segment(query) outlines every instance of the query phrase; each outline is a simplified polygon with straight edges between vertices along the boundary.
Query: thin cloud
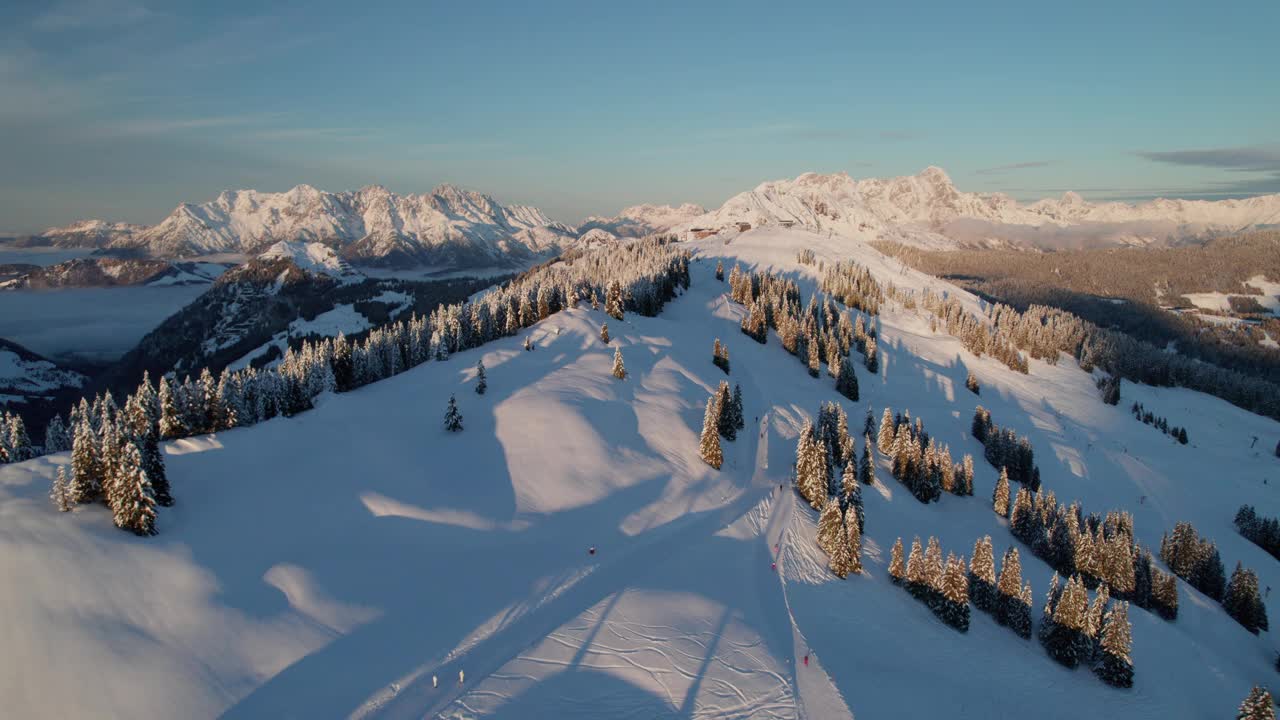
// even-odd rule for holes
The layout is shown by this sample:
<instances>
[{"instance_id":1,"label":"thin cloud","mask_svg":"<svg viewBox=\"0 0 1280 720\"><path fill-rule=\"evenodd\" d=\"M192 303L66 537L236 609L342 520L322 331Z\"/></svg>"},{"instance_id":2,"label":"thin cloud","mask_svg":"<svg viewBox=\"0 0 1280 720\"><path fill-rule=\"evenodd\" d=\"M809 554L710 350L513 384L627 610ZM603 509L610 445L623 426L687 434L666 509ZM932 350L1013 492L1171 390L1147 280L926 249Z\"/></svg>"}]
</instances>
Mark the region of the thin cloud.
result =
<instances>
[{"instance_id":1,"label":"thin cloud","mask_svg":"<svg viewBox=\"0 0 1280 720\"><path fill-rule=\"evenodd\" d=\"M70 0L56 5L34 18L31 22L32 29L45 32L57 32L95 28L106 28L133 25L150 19L155 14L142 4L125 0Z\"/></svg>"},{"instance_id":2,"label":"thin cloud","mask_svg":"<svg viewBox=\"0 0 1280 720\"><path fill-rule=\"evenodd\" d=\"M1186 166L1212 168L1248 172L1280 170L1280 146L1247 146L1243 147L1154 152L1150 151L1140 151L1136 153L1139 157L1155 162Z\"/></svg>"},{"instance_id":3,"label":"thin cloud","mask_svg":"<svg viewBox=\"0 0 1280 720\"><path fill-rule=\"evenodd\" d=\"M1024 162L984 168L974 171L974 174L981 175L997 175L1027 169L1031 169L1045 167L1051 165L1053 161L1029 161Z\"/></svg>"}]
</instances>

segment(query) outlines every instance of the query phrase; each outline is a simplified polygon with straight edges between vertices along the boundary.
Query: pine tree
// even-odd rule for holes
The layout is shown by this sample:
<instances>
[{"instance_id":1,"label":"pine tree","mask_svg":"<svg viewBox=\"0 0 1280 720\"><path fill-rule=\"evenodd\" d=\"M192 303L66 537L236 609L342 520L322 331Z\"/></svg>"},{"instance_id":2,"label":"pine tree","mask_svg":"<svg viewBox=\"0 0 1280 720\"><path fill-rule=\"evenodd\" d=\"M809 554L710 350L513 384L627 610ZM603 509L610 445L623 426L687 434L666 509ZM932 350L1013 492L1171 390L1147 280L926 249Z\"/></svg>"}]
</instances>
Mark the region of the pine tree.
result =
<instances>
[{"instance_id":1,"label":"pine tree","mask_svg":"<svg viewBox=\"0 0 1280 720\"><path fill-rule=\"evenodd\" d=\"M59 466L51 487L50 497L56 508L61 512L69 512L75 504L71 501L70 489L65 466Z\"/></svg>"},{"instance_id":2,"label":"pine tree","mask_svg":"<svg viewBox=\"0 0 1280 720\"><path fill-rule=\"evenodd\" d=\"M62 452L70 449L70 441L66 427L60 415L54 415L46 427L44 449L46 453L53 453Z\"/></svg>"},{"instance_id":3,"label":"pine tree","mask_svg":"<svg viewBox=\"0 0 1280 720\"><path fill-rule=\"evenodd\" d=\"M1237 720L1276 720L1272 696L1265 688L1254 686L1249 695L1241 704L1238 711Z\"/></svg>"},{"instance_id":4,"label":"pine tree","mask_svg":"<svg viewBox=\"0 0 1280 720\"><path fill-rule=\"evenodd\" d=\"M717 391L717 402L720 408L720 415L718 419L718 431L721 436L730 441L736 440L737 424L734 417L734 408L732 396L727 381L721 381Z\"/></svg>"},{"instance_id":5,"label":"pine tree","mask_svg":"<svg viewBox=\"0 0 1280 720\"><path fill-rule=\"evenodd\" d=\"M34 458L35 453L25 428L25 424L20 415L13 414L8 417L8 441L10 457L12 462L22 462ZM0 432L4 432L5 428L0 428Z\"/></svg>"},{"instance_id":6,"label":"pine tree","mask_svg":"<svg viewBox=\"0 0 1280 720\"><path fill-rule=\"evenodd\" d=\"M1008 474L1006 469L1002 467L1001 472L993 493L993 508L996 514L1006 518L1009 514L1009 495L1010 491Z\"/></svg>"},{"instance_id":7,"label":"pine tree","mask_svg":"<svg viewBox=\"0 0 1280 720\"><path fill-rule=\"evenodd\" d=\"M877 443L878 449L882 455L890 455L896 438L896 426L890 408L886 407L882 416L879 428Z\"/></svg>"},{"instance_id":8,"label":"pine tree","mask_svg":"<svg viewBox=\"0 0 1280 720\"><path fill-rule=\"evenodd\" d=\"M1020 638L1029 639L1032 633L1032 625L1031 612L1033 593L1030 583L1026 582L1023 587L1017 603L1012 604L1009 626Z\"/></svg>"},{"instance_id":9,"label":"pine tree","mask_svg":"<svg viewBox=\"0 0 1280 720\"><path fill-rule=\"evenodd\" d=\"M475 392L480 395L486 394L487 386L487 381L486 370L482 360L477 362L476 373L477 380L475 388Z\"/></svg>"},{"instance_id":10,"label":"pine tree","mask_svg":"<svg viewBox=\"0 0 1280 720\"><path fill-rule=\"evenodd\" d=\"M732 401L732 412L734 427L739 430L745 429L745 422L742 393L740 384L735 383Z\"/></svg>"},{"instance_id":11,"label":"pine tree","mask_svg":"<svg viewBox=\"0 0 1280 720\"><path fill-rule=\"evenodd\" d=\"M1091 646L1091 642L1087 635L1086 628L1088 609L1088 599L1087 590L1078 576L1072 576L1068 581L1054 609L1053 627L1045 639L1045 646L1050 657L1067 667L1074 668L1081 662L1088 660L1088 651Z\"/></svg>"},{"instance_id":12,"label":"pine tree","mask_svg":"<svg viewBox=\"0 0 1280 720\"><path fill-rule=\"evenodd\" d=\"M699 451L701 459L716 470L720 469L723 461L723 457L719 439L719 417L721 413L721 409L718 404L718 396L714 395L708 399L704 415L704 423L701 434Z\"/></svg>"},{"instance_id":13,"label":"pine tree","mask_svg":"<svg viewBox=\"0 0 1280 720\"><path fill-rule=\"evenodd\" d=\"M444 420L444 426L447 431L452 432L457 432L463 430L463 418L457 406L455 397L451 394L448 404Z\"/></svg>"},{"instance_id":14,"label":"pine tree","mask_svg":"<svg viewBox=\"0 0 1280 720\"><path fill-rule=\"evenodd\" d=\"M713 363L728 375L730 372L729 357L727 347L721 344L718 338L714 340L713 351Z\"/></svg>"},{"instance_id":15,"label":"pine tree","mask_svg":"<svg viewBox=\"0 0 1280 720\"><path fill-rule=\"evenodd\" d=\"M103 469L99 452L98 443L89 420L85 418L76 424L72 453L72 474L70 490L71 501L76 504L91 502L98 497L101 487Z\"/></svg>"},{"instance_id":16,"label":"pine tree","mask_svg":"<svg viewBox=\"0 0 1280 720\"><path fill-rule=\"evenodd\" d=\"M155 500L160 506L168 507L174 504L161 449L159 445L159 438L155 432L150 432L136 438L141 455L141 465L150 482Z\"/></svg>"},{"instance_id":17,"label":"pine tree","mask_svg":"<svg viewBox=\"0 0 1280 720\"><path fill-rule=\"evenodd\" d=\"M834 555L837 537L842 534L842 526L843 518L838 499L833 497L828 500L819 517L817 535L817 544L830 556Z\"/></svg>"},{"instance_id":18,"label":"pine tree","mask_svg":"<svg viewBox=\"0 0 1280 720\"><path fill-rule=\"evenodd\" d=\"M869 434L864 437L864 451L862 455L859 459L858 476L860 483L870 485L874 483L873 448Z\"/></svg>"},{"instance_id":19,"label":"pine tree","mask_svg":"<svg viewBox=\"0 0 1280 720\"><path fill-rule=\"evenodd\" d=\"M608 328L607 322L601 324L600 336L602 341L605 345L609 345L611 340Z\"/></svg>"},{"instance_id":20,"label":"pine tree","mask_svg":"<svg viewBox=\"0 0 1280 720\"><path fill-rule=\"evenodd\" d=\"M850 530L844 523L839 523L836 528L830 553L829 567L835 575L843 579L856 569L857 563L851 543ZM851 518L852 524L856 526L856 520Z\"/></svg>"},{"instance_id":21,"label":"pine tree","mask_svg":"<svg viewBox=\"0 0 1280 720\"><path fill-rule=\"evenodd\" d=\"M820 376L821 359L816 339L810 336L807 341L807 358L806 365L809 375L815 378Z\"/></svg>"},{"instance_id":22,"label":"pine tree","mask_svg":"<svg viewBox=\"0 0 1280 720\"><path fill-rule=\"evenodd\" d=\"M1257 577L1253 571L1238 563L1227 586L1222 603L1224 610L1251 633L1256 634L1261 630L1267 630L1269 625L1264 604L1260 595Z\"/></svg>"},{"instance_id":23,"label":"pine tree","mask_svg":"<svg viewBox=\"0 0 1280 720\"><path fill-rule=\"evenodd\" d=\"M891 549L891 559L888 571L893 582L900 585L904 583L906 579L906 567L903 558L903 545L901 537L898 537Z\"/></svg>"},{"instance_id":24,"label":"pine tree","mask_svg":"<svg viewBox=\"0 0 1280 720\"><path fill-rule=\"evenodd\" d=\"M924 554L922 550L920 538L915 536L906 564L906 587L914 595L919 596L923 588L924 572Z\"/></svg>"},{"instance_id":25,"label":"pine tree","mask_svg":"<svg viewBox=\"0 0 1280 720\"><path fill-rule=\"evenodd\" d=\"M836 391L850 400L856 402L859 398L859 387L853 365L846 356L840 361L839 372L836 381L835 387Z\"/></svg>"},{"instance_id":26,"label":"pine tree","mask_svg":"<svg viewBox=\"0 0 1280 720\"><path fill-rule=\"evenodd\" d=\"M865 365L868 371L874 376L878 371L878 352L875 338L868 338L866 344Z\"/></svg>"},{"instance_id":27,"label":"pine tree","mask_svg":"<svg viewBox=\"0 0 1280 720\"><path fill-rule=\"evenodd\" d=\"M188 436L191 432L190 428L186 427L181 409L173 387L167 377L162 377L159 386L159 395L160 411L159 428L162 439L174 439Z\"/></svg>"},{"instance_id":28,"label":"pine tree","mask_svg":"<svg viewBox=\"0 0 1280 720\"><path fill-rule=\"evenodd\" d=\"M115 523L119 527L141 536L155 535L155 503L150 482L141 466L141 457L136 444L127 441L123 447L115 479L111 485L109 501Z\"/></svg>"},{"instance_id":29,"label":"pine tree","mask_svg":"<svg viewBox=\"0 0 1280 720\"><path fill-rule=\"evenodd\" d=\"M1009 548L1003 556L1000 574L996 585L997 597L996 619L1000 624L1008 626L1016 616L1022 585L1019 551L1015 548Z\"/></svg>"},{"instance_id":30,"label":"pine tree","mask_svg":"<svg viewBox=\"0 0 1280 720\"><path fill-rule=\"evenodd\" d=\"M943 620L962 632L967 632L970 620L969 597L969 586L963 559L950 554L947 559L942 581L941 594L944 601L943 608Z\"/></svg>"},{"instance_id":31,"label":"pine tree","mask_svg":"<svg viewBox=\"0 0 1280 720\"><path fill-rule=\"evenodd\" d=\"M980 386L976 378L972 372L969 372L966 378L965 385L967 389L976 395L980 395Z\"/></svg>"},{"instance_id":32,"label":"pine tree","mask_svg":"<svg viewBox=\"0 0 1280 720\"><path fill-rule=\"evenodd\" d=\"M722 261L718 261L716 267L715 272L715 276L716 280L720 281L724 281L724 269Z\"/></svg>"},{"instance_id":33,"label":"pine tree","mask_svg":"<svg viewBox=\"0 0 1280 720\"><path fill-rule=\"evenodd\" d=\"M1132 633L1128 615L1128 602L1116 602L1109 608L1102 623L1100 645L1100 659L1095 668L1095 672L1103 681L1112 686L1124 688L1133 687L1133 667L1130 655L1132 643Z\"/></svg>"},{"instance_id":34,"label":"pine tree","mask_svg":"<svg viewBox=\"0 0 1280 720\"><path fill-rule=\"evenodd\" d=\"M971 593L975 606L980 610L990 613L996 612L997 606L996 582L992 544L990 536L985 536L975 541L969 569L969 581Z\"/></svg>"},{"instance_id":35,"label":"pine tree","mask_svg":"<svg viewBox=\"0 0 1280 720\"><path fill-rule=\"evenodd\" d=\"M853 462L849 461L846 465L841 478L841 489L846 509L855 513L860 530L864 525L864 511L860 485Z\"/></svg>"},{"instance_id":36,"label":"pine tree","mask_svg":"<svg viewBox=\"0 0 1280 720\"><path fill-rule=\"evenodd\" d=\"M845 530L847 535L851 561L849 568L850 573L862 573L861 552L861 541L862 533L861 522L856 514L852 516L846 514L845 523Z\"/></svg>"},{"instance_id":37,"label":"pine tree","mask_svg":"<svg viewBox=\"0 0 1280 720\"><path fill-rule=\"evenodd\" d=\"M615 353L613 361L612 373L615 378L621 379L625 379L627 374L623 361L623 358L619 347L615 349Z\"/></svg>"},{"instance_id":38,"label":"pine tree","mask_svg":"<svg viewBox=\"0 0 1280 720\"><path fill-rule=\"evenodd\" d=\"M817 439L813 425L806 419L797 444L797 459L796 474L798 490L816 511L825 506L828 487L828 468L825 450L821 442Z\"/></svg>"}]
</instances>

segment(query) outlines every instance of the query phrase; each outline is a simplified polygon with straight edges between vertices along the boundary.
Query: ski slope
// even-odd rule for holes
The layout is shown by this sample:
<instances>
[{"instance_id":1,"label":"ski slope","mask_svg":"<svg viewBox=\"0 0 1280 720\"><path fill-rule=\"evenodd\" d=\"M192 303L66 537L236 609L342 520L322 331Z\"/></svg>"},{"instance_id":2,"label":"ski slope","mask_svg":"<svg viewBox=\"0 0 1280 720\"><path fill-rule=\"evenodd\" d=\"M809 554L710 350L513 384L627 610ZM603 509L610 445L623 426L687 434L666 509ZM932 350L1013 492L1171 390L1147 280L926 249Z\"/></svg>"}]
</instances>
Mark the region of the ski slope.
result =
<instances>
[{"instance_id":1,"label":"ski slope","mask_svg":"<svg viewBox=\"0 0 1280 720\"><path fill-rule=\"evenodd\" d=\"M762 347L739 333L740 308L712 276L717 259L777 270L812 288L817 268L795 263L796 251L811 247L823 261L851 257L900 287L946 289L977 310L978 300L850 240L771 228L694 243L693 286L658 317L614 320L584 307L552 316L520 334L345 394L323 396L316 410L243 429L168 443L164 450L177 505L160 512L158 537L142 539L118 531L100 506L59 515L44 496L64 453L0 468L0 693L13 717L228 718L685 718L1074 717L1192 718L1229 715L1254 684L1273 681L1274 640L1247 634L1214 603L1179 581L1180 614L1174 624L1132 608L1135 688L1114 690L1083 669L1070 672L978 611L967 634L957 634L887 578L888 550L897 537L938 535L944 549L968 555L977 536L992 535L997 558L1014 540L989 503L995 475L967 430L976 403L1033 441L1046 488L1093 511L1129 509L1141 543L1157 547L1161 532L1186 519L1218 544L1229 572L1238 559L1258 572L1262 586L1280 585L1277 561L1235 533L1230 521L1241 502L1279 515L1280 462L1271 456L1280 425L1196 392L1124 385L1120 407L1102 405L1090 377L1069 360L1052 367L1034 360L1026 377L964 350L956 339L930 333L927 319L887 303L879 322L882 363L876 378L859 366L860 403L838 397L828 376L813 380L773 337ZM840 401L858 429L866 407L907 409L956 455L975 454L975 495L922 506L879 465L876 485L865 489L864 575L837 580L814 542L815 516L788 486L798 428L825 401ZM729 344L733 382L742 383L747 423L715 472L696 455L705 399L726 376L710 362L715 337ZM1134 400L1188 429L1192 443L1184 448L1130 417ZM1023 573L1034 589L1036 622L1052 571L1023 548ZM440 423L449 394L456 394L466 429L447 434ZM610 375L614 347L621 347L629 376L619 381ZM488 393L472 392L476 362L488 371ZM970 370L983 384L980 399L963 388ZM607 319L613 344L601 344L598 327Z\"/></svg>"}]
</instances>

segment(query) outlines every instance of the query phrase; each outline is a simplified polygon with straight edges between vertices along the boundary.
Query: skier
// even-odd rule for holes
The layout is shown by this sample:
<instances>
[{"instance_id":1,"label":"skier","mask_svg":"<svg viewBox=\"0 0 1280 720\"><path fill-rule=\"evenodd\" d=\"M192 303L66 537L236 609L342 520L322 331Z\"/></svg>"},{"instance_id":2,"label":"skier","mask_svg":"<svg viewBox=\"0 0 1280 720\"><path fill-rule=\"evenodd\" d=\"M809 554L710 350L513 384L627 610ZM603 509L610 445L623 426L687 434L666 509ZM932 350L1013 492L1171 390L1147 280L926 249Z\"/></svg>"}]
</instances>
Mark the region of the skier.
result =
<instances>
[{"instance_id":1,"label":"skier","mask_svg":"<svg viewBox=\"0 0 1280 720\"><path fill-rule=\"evenodd\" d=\"M593 556L595 554L596 550L595 546L591 546L589 549L588 554Z\"/></svg>"},{"instance_id":2,"label":"skier","mask_svg":"<svg viewBox=\"0 0 1280 720\"><path fill-rule=\"evenodd\" d=\"M771 570L776 571L776 562L771 562Z\"/></svg>"},{"instance_id":3,"label":"skier","mask_svg":"<svg viewBox=\"0 0 1280 720\"><path fill-rule=\"evenodd\" d=\"M459 678L458 682L460 686L464 684L465 674L464 676L464 671L460 669L459 672Z\"/></svg>"},{"instance_id":4,"label":"skier","mask_svg":"<svg viewBox=\"0 0 1280 720\"><path fill-rule=\"evenodd\" d=\"M432 677L432 683L433 689L437 689L438 687L438 678L435 674Z\"/></svg>"},{"instance_id":5,"label":"skier","mask_svg":"<svg viewBox=\"0 0 1280 720\"><path fill-rule=\"evenodd\" d=\"M807 667L809 663L809 655L805 653L803 660L804 665Z\"/></svg>"}]
</instances>

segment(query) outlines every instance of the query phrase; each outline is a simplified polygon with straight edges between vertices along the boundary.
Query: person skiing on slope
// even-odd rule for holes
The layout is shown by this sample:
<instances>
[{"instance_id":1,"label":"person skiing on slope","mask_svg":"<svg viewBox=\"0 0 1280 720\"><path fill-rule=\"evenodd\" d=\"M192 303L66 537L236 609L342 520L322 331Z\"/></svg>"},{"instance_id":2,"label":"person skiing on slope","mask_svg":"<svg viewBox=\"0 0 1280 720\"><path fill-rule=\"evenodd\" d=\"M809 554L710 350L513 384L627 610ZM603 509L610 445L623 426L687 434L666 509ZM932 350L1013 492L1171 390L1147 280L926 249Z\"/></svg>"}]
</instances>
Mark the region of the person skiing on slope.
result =
<instances>
[{"instance_id":1,"label":"person skiing on slope","mask_svg":"<svg viewBox=\"0 0 1280 720\"><path fill-rule=\"evenodd\" d=\"M809 663L809 655L805 653L803 660L804 665L807 667Z\"/></svg>"},{"instance_id":2,"label":"person skiing on slope","mask_svg":"<svg viewBox=\"0 0 1280 720\"><path fill-rule=\"evenodd\" d=\"M438 687L438 678L435 674L432 677L432 683L433 689L437 689Z\"/></svg>"},{"instance_id":3,"label":"person skiing on slope","mask_svg":"<svg viewBox=\"0 0 1280 720\"><path fill-rule=\"evenodd\" d=\"M460 669L459 672L459 678L458 682L460 686L464 684L465 674L464 676L464 671Z\"/></svg>"},{"instance_id":4,"label":"person skiing on slope","mask_svg":"<svg viewBox=\"0 0 1280 720\"><path fill-rule=\"evenodd\" d=\"M776 570L776 562L771 562L771 570L777 571Z\"/></svg>"},{"instance_id":5,"label":"person skiing on slope","mask_svg":"<svg viewBox=\"0 0 1280 720\"><path fill-rule=\"evenodd\" d=\"M591 546L589 549L588 554L593 556L595 554L596 550L595 546Z\"/></svg>"}]
</instances>

